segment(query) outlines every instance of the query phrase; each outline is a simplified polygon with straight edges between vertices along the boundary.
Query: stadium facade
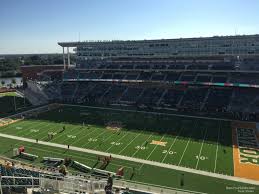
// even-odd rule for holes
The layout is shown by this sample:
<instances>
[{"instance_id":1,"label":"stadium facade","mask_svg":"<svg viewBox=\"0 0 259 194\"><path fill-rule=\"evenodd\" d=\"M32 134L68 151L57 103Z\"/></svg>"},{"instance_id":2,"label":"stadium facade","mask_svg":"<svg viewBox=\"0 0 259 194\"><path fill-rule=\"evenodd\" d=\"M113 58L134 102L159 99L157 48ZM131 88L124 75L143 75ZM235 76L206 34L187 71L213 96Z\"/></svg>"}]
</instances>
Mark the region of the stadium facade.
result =
<instances>
[{"instance_id":1,"label":"stadium facade","mask_svg":"<svg viewBox=\"0 0 259 194\"><path fill-rule=\"evenodd\" d=\"M63 70L56 71L50 68L40 72L34 72L33 80L60 80L58 85L50 85L44 89L51 90L44 94L46 101L50 99L79 104L96 105L113 105L150 108L157 110L164 110L196 113L206 115L213 113L240 119L256 119L259 112L258 108L259 68L259 35L246 35L242 36L219 36L203 38L167 39L155 40L113 41L60 42L59 44L63 49ZM76 60L71 66L69 48L75 49ZM29 83L30 88L39 93L41 89L34 87ZM30 68L24 68L26 77L31 77L27 72Z\"/></svg>"},{"instance_id":2,"label":"stadium facade","mask_svg":"<svg viewBox=\"0 0 259 194\"><path fill-rule=\"evenodd\" d=\"M191 38L171 39L149 40L118 41L96 41L74 42L59 42L58 44L63 47L63 55L64 53L64 47L76 47L75 49L77 57L82 60L93 59L116 58L134 58L138 57L145 58L164 58L177 57L222 56L259 56L259 35L245 35L243 36L219 36L203 38ZM70 63L69 56L69 49L68 52L68 64Z\"/></svg>"}]
</instances>

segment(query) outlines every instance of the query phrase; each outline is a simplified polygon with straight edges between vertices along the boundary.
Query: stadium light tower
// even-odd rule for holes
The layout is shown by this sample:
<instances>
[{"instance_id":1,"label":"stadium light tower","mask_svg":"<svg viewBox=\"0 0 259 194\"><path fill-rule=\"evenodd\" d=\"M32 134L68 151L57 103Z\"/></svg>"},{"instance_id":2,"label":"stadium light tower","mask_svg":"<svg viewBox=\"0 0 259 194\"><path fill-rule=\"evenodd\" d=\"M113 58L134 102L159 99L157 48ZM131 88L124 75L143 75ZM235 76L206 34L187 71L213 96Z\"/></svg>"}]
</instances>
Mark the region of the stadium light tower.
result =
<instances>
[{"instance_id":1,"label":"stadium light tower","mask_svg":"<svg viewBox=\"0 0 259 194\"><path fill-rule=\"evenodd\" d=\"M70 66L70 58L69 47L67 47L67 59L68 57L67 61L68 59L67 70Z\"/></svg>"},{"instance_id":2,"label":"stadium light tower","mask_svg":"<svg viewBox=\"0 0 259 194\"><path fill-rule=\"evenodd\" d=\"M66 61L65 58L65 54L64 47L62 45L63 53L63 62L64 68L65 70L65 65Z\"/></svg>"}]
</instances>

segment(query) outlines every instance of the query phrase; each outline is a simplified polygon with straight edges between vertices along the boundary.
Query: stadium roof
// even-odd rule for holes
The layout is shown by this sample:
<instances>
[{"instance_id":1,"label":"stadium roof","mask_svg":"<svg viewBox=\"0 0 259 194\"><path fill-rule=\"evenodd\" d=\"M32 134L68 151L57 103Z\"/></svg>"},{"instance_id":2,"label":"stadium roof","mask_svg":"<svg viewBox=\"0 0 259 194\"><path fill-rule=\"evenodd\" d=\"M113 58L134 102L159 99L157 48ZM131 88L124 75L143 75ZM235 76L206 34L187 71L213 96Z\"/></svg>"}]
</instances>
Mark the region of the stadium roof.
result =
<instances>
[{"instance_id":1,"label":"stadium roof","mask_svg":"<svg viewBox=\"0 0 259 194\"><path fill-rule=\"evenodd\" d=\"M69 42L58 42L58 46L59 45L63 47L75 47L81 45L89 44L104 43L119 43L134 42L138 43L149 42L163 41L167 42L172 41L178 41L183 40L185 41L190 40L188 41L195 40L200 40L218 39L222 39L226 38L230 39L249 38L259 38L259 34L254 34L256 35L245 35L227 36L222 36L204 37L185 38L166 39L161 39L137 40L94 40Z\"/></svg>"}]
</instances>

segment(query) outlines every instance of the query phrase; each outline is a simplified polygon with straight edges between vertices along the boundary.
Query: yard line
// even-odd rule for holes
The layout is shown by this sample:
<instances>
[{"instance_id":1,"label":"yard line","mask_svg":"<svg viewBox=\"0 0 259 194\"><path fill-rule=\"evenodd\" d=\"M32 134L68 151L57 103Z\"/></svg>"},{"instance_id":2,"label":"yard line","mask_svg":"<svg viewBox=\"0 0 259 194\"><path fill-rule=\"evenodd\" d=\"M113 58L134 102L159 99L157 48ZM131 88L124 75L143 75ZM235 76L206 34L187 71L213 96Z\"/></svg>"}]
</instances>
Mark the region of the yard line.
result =
<instances>
[{"instance_id":1,"label":"yard line","mask_svg":"<svg viewBox=\"0 0 259 194\"><path fill-rule=\"evenodd\" d=\"M29 138L34 138L34 137L39 135L40 134L47 132L47 128L45 128L53 123L49 123L45 125L45 123L44 122L40 122L41 125L35 129L39 129L39 133L36 133ZM45 138L47 136L44 136L42 137L38 139L41 140ZM25 135L26 136L27 136L33 133L34 132L31 132ZM50 126L50 129L52 129L52 126Z\"/></svg>"},{"instance_id":2,"label":"yard line","mask_svg":"<svg viewBox=\"0 0 259 194\"><path fill-rule=\"evenodd\" d=\"M72 128L65 129L64 133L57 133L60 134L52 139L52 140L54 139L56 140L62 137L65 137L69 134L73 133L74 130L79 129L81 129L79 128L83 126L79 125L73 125L71 124L71 127L70 125L69 123L69 125L67 125ZM58 130L55 131L59 132L61 130L59 129L63 126L58 126ZM74 132L77 134L81 132L83 132L79 130L78 132ZM65 141L67 141L66 139Z\"/></svg>"},{"instance_id":3,"label":"yard line","mask_svg":"<svg viewBox=\"0 0 259 194\"><path fill-rule=\"evenodd\" d=\"M91 131L91 132L86 134L77 140L72 143L71 145L73 145L78 142L80 141L94 132L99 128L95 128L95 129Z\"/></svg>"},{"instance_id":4,"label":"yard line","mask_svg":"<svg viewBox=\"0 0 259 194\"><path fill-rule=\"evenodd\" d=\"M76 153L70 154L66 153L65 155L67 156L71 156L72 157L86 160L94 162L96 162L96 157L92 157L88 155L87 157L83 156L80 154L74 154ZM64 153L57 153L56 151L52 150L48 150L34 147L30 146L27 146L26 144L26 148L31 148L29 149L37 150L41 151L45 153L47 152L48 153L52 153L52 155L57 155L64 156ZM139 167L138 166L140 165L131 164L127 163L123 163L124 168L129 168L131 171L132 167L131 166ZM114 162L110 165L118 166L116 167L120 167L123 165L121 164L118 163L120 162L116 162L112 161ZM127 166L128 165L130 166Z\"/></svg>"},{"instance_id":5,"label":"yard line","mask_svg":"<svg viewBox=\"0 0 259 194\"><path fill-rule=\"evenodd\" d=\"M126 136L128 132L124 132L126 133L117 141L116 140L116 144L118 142ZM114 145L114 144L110 146L105 152L106 152L111 149Z\"/></svg>"},{"instance_id":6,"label":"yard line","mask_svg":"<svg viewBox=\"0 0 259 194\"><path fill-rule=\"evenodd\" d=\"M66 125L67 128L67 126L71 127L70 129L65 129L64 133L58 133L62 127L62 124L54 127L58 128L58 129L54 131L58 134L52 138L51 141L55 139L56 140L67 135L69 133L73 133L71 132L78 128L82 126L78 125L74 125L76 126L71 125L71 126L70 125Z\"/></svg>"},{"instance_id":7,"label":"yard line","mask_svg":"<svg viewBox=\"0 0 259 194\"><path fill-rule=\"evenodd\" d=\"M6 128L5 128L2 130L1 131L2 133L6 133L10 132L15 131L15 133L16 135L20 133L24 132L24 130L25 126L26 128L28 127L29 129L32 125L32 123L27 123L23 124L25 123L20 123L20 125L10 125ZM19 126L22 126L21 129L17 129L17 128L21 127Z\"/></svg>"},{"instance_id":8,"label":"yard line","mask_svg":"<svg viewBox=\"0 0 259 194\"><path fill-rule=\"evenodd\" d=\"M130 141L131 142L127 144L118 154L121 154L133 141L140 135L142 134L140 133L139 133Z\"/></svg>"},{"instance_id":9,"label":"yard line","mask_svg":"<svg viewBox=\"0 0 259 194\"><path fill-rule=\"evenodd\" d=\"M173 142L168 150L168 151L165 155L162 161L161 160L162 164L169 153L170 150L171 152L172 147L175 143L176 140L179 136L183 128L181 128L178 133L176 137L175 137Z\"/></svg>"},{"instance_id":10,"label":"yard line","mask_svg":"<svg viewBox=\"0 0 259 194\"><path fill-rule=\"evenodd\" d=\"M78 131L73 134L73 135L77 136L78 135L84 131L83 128L85 128L79 125L78 127L81 127L78 129L82 129ZM68 131L70 132L74 131L74 129L70 130L72 131Z\"/></svg>"},{"instance_id":11,"label":"yard line","mask_svg":"<svg viewBox=\"0 0 259 194\"><path fill-rule=\"evenodd\" d=\"M141 144L142 147L145 143L145 142L149 140L153 135L153 133L149 134L151 135ZM135 155L139 150L138 148L131 157L134 157Z\"/></svg>"},{"instance_id":12,"label":"yard line","mask_svg":"<svg viewBox=\"0 0 259 194\"><path fill-rule=\"evenodd\" d=\"M95 137L93 138L97 138L96 139L104 133L106 132L108 132L104 130L104 131ZM90 143L90 141L89 141L82 146L83 147L84 147Z\"/></svg>"},{"instance_id":13,"label":"yard line","mask_svg":"<svg viewBox=\"0 0 259 194\"><path fill-rule=\"evenodd\" d=\"M156 145L153 149L149 155L146 159L147 161L149 158L157 147L159 145ZM141 170L144 165L144 163L140 166L139 170ZM164 134L160 140L161 142L162 140L163 139L165 135Z\"/></svg>"},{"instance_id":14,"label":"yard line","mask_svg":"<svg viewBox=\"0 0 259 194\"><path fill-rule=\"evenodd\" d=\"M219 137L220 133L221 125L221 121L219 121L219 129L218 133L217 142L216 155L215 159L214 172L216 171L217 160L218 148Z\"/></svg>"},{"instance_id":15,"label":"yard line","mask_svg":"<svg viewBox=\"0 0 259 194\"><path fill-rule=\"evenodd\" d=\"M157 147L159 145L155 145L155 146L149 155L146 159L147 160L148 160L154 151ZM165 135L163 135L161 139L158 141L162 141Z\"/></svg>"},{"instance_id":16,"label":"yard line","mask_svg":"<svg viewBox=\"0 0 259 194\"><path fill-rule=\"evenodd\" d=\"M185 148L180 160L178 164L178 166L179 166L182 160L186 150L187 150L187 148L190 142L191 137L189 137L188 141Z\"/></svg>"},{"instance_id":17,"label":"yard line","mask_svg":"<svg viewBox=\"0 0 259 194\"><path fill-rule=\"evenodd\" d=\"M198 159L196 164L196 168L194 169L197 169L200 159L200 156L203 148L205 137L206 139L207 130L206 128L204 135L202 143L199 154Z\"/></svg>"},{"instance_id":18,"label":"yard line","mask_svg":"<svg viewBox=\"0 0 259 194\"><path fill-rule=\"evenodd\" d=\"M182 160L185 153L190 142L191 136L193 132L194 131L195 131L197 125L197 121L195 121L194 128L192 131L192 133L190 135L187 143L183 153L178 164L178 166L179 166ZM184 139L183 141L185 141Z\"/></svg>"},{"instance_id":19,"label":"yard line","mask_svg":"<svg viewBox=\"0 0 259 194\"><path fill-rule=\"evenodd\" d=\"M17 135L20 133L24 132L24 130L21 130L26 127L32 128L31 127L31 125L36 124L34 123L30 122L25 124L21 123L19 124L21 125L25 125L21 127L23 128L19 130L18 130L16 134ZM6 128L3 128L5 129L0 132L6 133L3 131L7 131L7 129L12 129L10 130L14 129L15 126L10 125ZM18 127L17 125L16 127Z\"/></svg>"},{"instance_id":20,"label":"yard line","mask_svg":"<svg viewBox=\"0 0 259 194\"><path fill-rule=\"evenodd\" d=\"M49 129L48 129L45 127L49 125L53 123L48 123L50 124L44 125L44 127L40 133L34 135L37 135L43 133L50 132L50 130L53 130L51 132L53 132L54 128L55 127L57 126L53 126L51 125ZM42 140L47 137L45 135L40 138L38 139L40 140ZM54 140L56 137L53 137Z\"/></svg>"},{"instance_id":21,"label":"yard line","mask_svg":"<svg viewBox=\"0 0 259 194\"><path fill-rule=\"evenodd\" d=\"M27 128L26 128L27 132L21 135L19 134L26 131L23 131L22 129L17 132L16 135L19 136L23 137L26 136L31 135L29 134L34 133L29 130L36 129L40 129L43 127L39 127L45 122L43 121L39 122L35 123L37 124L34 123L28 124L33 126L31 126ZM24 128L25 128L25 127L21 127ZM48 123L47 125L49 125ZM27 127L27 124L26 125Z\"/></svg>"},{"instance_id":22,"label":"yard line","mask_svg":"<svg viewBox=\"0 0 259 194\"><path fill-rule=\"evenodd\" d=\"M74 133L71 131L74 131L76 129L82 129L82 126L79 126L74 128L70 131L68 131L68 133L63 134L66 139L65 139L63 143L69 140L74 140L70 138L66 135L69 135L69 133ZM75 135L77 138L78 133L79 134L83 132L80 130L78 132L74 132L76 133L72 135ZM62 137L61 135L60 137Z\"/></svg>"},{"instance_id":23,"label":"yard line","mask_svg":"<svg viewBox=\"0 0 259 194\"><path fill-rule=\"evenodd\" d=\"M259 185L258 181L251 180L227 175L218 174L216 173L199 170L173 165L152 161L141 159L130 157L119 155L113 154L113 158L126 161L134 162L142 164L155 166L158 167L162 167L168 169L172 169L180 171L182 171L195 174L217 178L223 180L227 180L234 181L238 183L243 182L241 183L246 183L255 185ZM65 150L67 150L67 145L64 145L56 143L40 141L39 140L38 144L35 143L35 140L28 138L24 138L12 135L8 135L6 134L0 133L0 137L12 139L20 141L27 142L31 143L38 145L43 145L53 147L60 149L61 148ZM106 156L110 156L111 153L109 153L93 150L78 147L72 146L71 145L70 150L75 151L97 155Z\"/></svg>"},{"instance_id":24,"label":"yard line","mask_svg":"<svg viewBox=\"0 0 259 194\"><path fill-rule=\"evenodd\" d=\"M31 110L27 110L29 111L26 111L12 115L11 115L7 117L4 118L8 118L16 115L22 114L26 112L30 112ZM14 123L15 125L20 123L18 122L24 122L22 121L27 122L29 122L28 118L31 118L29 117L24 119L20 121L16 122L18 123ZM7 127L2 130L4 131L8 129L10 128L8 127L14 127L13 124L9 124L11 125L7 125ZM34 125L32 124L39 125L34 123L35 122L31 122L25 125ZM46 122L41 120L35 120L38 121L36 122L41 121L40 123ZM38 107L40 108L31 109L34 110L36 110L42 108L42 107ZM19 133L20 132L16 133L19 134ZM45 105L47 106L49 105ZM44 105L43 108L44 107L45 107Z\"/></svg>"},{"instance_id":25,"label":"yard line","mask_svg":"<svg viewBox=\"0 0 259 194\"><path fill-rule=\"evenodd\" d=\"M109 137L104 140L105 142L117 133L113 133L109 136L107 136ZM99 145L98 143L93 149L97 148Z\"/></svg>"},{"instance_id":26,"label":"yard line","mask_svg":"<svg viewBox=\"0 0 259 194\"><path fill-rule=\"evenodd\" d=\"M42 133L45 132L46 128L45 127L50 125L51 123L46 124L48 125L43 124L43 122L40 123L44 125L42 126L41 125L36 128L36 129L39 129L39 133L34 133L36 134L31 137L33 137ZM24 136L27 136L33 133L34 132L29 132L29 133ZM31 130L30 128L31 131L34 127L35 128L34 126ZM43 127L44 126L44 129Z\"/></svg>"},{"instance_id":27,"label":"yard line","mask_svg":"<svg viewBox=\"0 0 259 194\"><path fill-rule=\"evenodd\" d=\"M25 136L26 136L32 133L33 132L28 132L30 133L26 133ZM40 123L35 124L38 125L41 123L41 124L45 122L38 122ZM13 145L17 146L15 145L19 144L19 142ZM43 127L38 128L41 129ZM17 135L20 137L23 137L21 136ZM47 125L49 125L48 123ZM33 128L35 128L34 126Z\"/></svg>"},{"instance_id":28,"label":"yard line","mask_svg":"<svg viewBox=\"0 0 259 194\"><path fill-rule=\"evenodd\" d=\"M26 123L25 125L23 122L25 122L24 120L21 121L20 121L10 124L6 124L8 125L2 126L0 127L0 131L3 132L8 131L8 129L12 129L11 130L16 126L17 128L18 125L16 124L21 124L22 122L23 124L23 125L28 126L32 124L31 122L26 122Z\"/></svg>"}]
</instances>

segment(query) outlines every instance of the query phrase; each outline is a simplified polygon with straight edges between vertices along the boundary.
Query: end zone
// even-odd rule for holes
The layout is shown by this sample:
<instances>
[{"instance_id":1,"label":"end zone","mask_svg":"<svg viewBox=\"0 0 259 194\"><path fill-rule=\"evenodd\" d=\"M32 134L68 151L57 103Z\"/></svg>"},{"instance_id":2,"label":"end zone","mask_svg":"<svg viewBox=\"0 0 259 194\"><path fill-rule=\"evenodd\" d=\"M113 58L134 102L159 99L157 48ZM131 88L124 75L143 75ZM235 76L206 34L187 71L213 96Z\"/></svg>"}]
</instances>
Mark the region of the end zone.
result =
<instances>
[{"instance_id":1,"label":"end zone","mask_svg":"<svg viewBox=\"0 0 259 194\"><path fill-rule=\"evenodd\" d=\"M232 130L233 146L233 150L234 172L234 176L251 179L259 181L259 146L258 131L256 123L241 122L235 121L236 122L232 122Z\"/></svg>"}]
</instances>

